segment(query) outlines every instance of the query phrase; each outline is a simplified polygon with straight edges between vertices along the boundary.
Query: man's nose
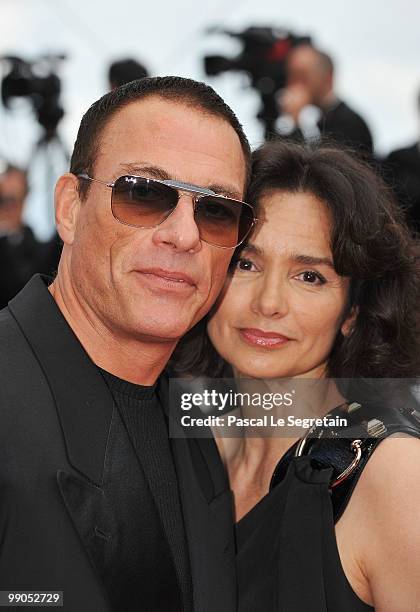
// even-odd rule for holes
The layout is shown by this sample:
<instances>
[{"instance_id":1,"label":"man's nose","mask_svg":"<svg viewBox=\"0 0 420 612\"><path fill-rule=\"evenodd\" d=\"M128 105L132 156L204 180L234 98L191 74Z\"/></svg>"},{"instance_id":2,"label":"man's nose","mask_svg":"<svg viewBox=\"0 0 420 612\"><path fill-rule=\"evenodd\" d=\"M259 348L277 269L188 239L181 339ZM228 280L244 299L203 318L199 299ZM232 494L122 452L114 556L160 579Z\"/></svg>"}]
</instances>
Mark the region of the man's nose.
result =
<instances>
[{"instance_id":1,"label":"man's nose","mask_svg":"<svg viewBox=\"0 0 420 612\"><path fill-rule=\"evenodd\" d=\"M194 217L194 200L191 194L182 194L179 198L177 206L165 221L155 228L153 236L153 240L158 246L167 245L172 249L182 252L196 252L200 250L201 244L199 230Z\"/></svg>"}]
</instances>

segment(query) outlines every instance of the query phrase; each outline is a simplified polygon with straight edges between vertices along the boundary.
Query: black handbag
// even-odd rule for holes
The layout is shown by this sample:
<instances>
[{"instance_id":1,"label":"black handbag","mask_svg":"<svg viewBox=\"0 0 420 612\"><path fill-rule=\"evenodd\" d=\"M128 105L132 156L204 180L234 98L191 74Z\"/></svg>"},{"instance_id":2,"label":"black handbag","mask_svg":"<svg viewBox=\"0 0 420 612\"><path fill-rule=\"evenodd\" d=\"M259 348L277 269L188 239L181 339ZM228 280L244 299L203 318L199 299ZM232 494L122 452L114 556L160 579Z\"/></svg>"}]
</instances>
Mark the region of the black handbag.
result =
<instances>
[{"instance_id":1,"label":"black handbag","mask_svg":"<svg viewBox=\"0 0 420 612\"><path fill-rule=\"evenodd\" d=\"M368 402L364 404L355 402L342 404L325 416L330 417L343 416L347 421L346 429L330 427L314 427L288 450L276 466L270 484L270 490L283 480L292 457L306 455L310 457L312 466L318 469L333 468L330 484L330 490L335 524L339 520L345 509L363 470L372 454L381 441L394 434L408 434L420 439L420 412L417 402L412 401L399 408L391 407L385 403L378 406Z\"/></svg>"}]
</instances>

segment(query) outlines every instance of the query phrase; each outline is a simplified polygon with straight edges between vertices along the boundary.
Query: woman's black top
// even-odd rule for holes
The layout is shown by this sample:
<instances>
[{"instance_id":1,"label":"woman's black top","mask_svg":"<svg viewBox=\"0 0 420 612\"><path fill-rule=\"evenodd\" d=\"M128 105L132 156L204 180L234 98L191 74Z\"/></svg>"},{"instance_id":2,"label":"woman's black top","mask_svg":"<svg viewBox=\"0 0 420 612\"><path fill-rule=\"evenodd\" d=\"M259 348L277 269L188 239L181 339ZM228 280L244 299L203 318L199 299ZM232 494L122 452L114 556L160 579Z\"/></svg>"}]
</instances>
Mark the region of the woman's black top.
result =
<instances>
[{"instance_id":1,"label":"woman's black top","mask_svg":"<svg viewBox=\"0 0 420 612\"><path fill-rule=\"evenodd\" d=\"M348 582L341 565L336 541L329 483L332 470L319 470L312 467L310 457L304 456L291 460L285 479L271 490L236 526L239 612L366 612L373 609L358 598Z\"/></svg>"},{"instance_id":2,"label":"woman's black top","mask_svg":"<svg viewBox=\"0 0 420 612\"><path fill-rule=\"evenodd\" d=\"M381 440L400 431L420 438L420 412L416 403L398 410L382 410L378 418L372 418L372 407L357 404L347 405L356 437L362 439L362 458L357 468L348 479L331 490L330 483L352 460L354 454L350 449L351 438L324 438L325 432L310 441L308 453L298 457L294 455L294 448L290 449L279 462L274 473L269 493L236 524L239 612L367 612L374 609L357 596L348 581L341 564L335 533L335 523L339 519L370 456Z\"/></svg>"}]
</instances>

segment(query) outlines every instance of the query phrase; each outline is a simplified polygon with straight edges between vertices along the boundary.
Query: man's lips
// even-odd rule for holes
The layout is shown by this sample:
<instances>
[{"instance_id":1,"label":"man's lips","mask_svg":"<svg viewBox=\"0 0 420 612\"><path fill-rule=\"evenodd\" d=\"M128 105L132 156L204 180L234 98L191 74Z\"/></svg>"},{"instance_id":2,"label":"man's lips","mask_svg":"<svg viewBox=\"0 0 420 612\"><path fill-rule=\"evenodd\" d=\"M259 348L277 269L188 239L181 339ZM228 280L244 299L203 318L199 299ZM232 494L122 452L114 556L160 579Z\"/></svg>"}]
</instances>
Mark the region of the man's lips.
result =
<instances>
[{"instance_id":1,"label":"man's lips","mask_svg":"<svg viewBox=\"0 0 420 612\"><path fill-rule=\"evenodd\" d=\"M286 344L291 339L277 332L265 331L260 329L252 328L240 328L239 331L242 338L244 340L249 344L268 348L275 347Z\"/></svg>"},{"instance_id":2,"label":"man's lips","mask_svg":"<svg viewBox=\"0 0 420 612\"><path fill-rule=\"evenodd\" d=\"M181 272L163 269L161 268L146 268L142 269L137 269L136 272L143 275L148 278L152 281L163 283L176 285L183 286L195 287L196 283L193 278L186 274Z\"/></svg>"}]
</instances>

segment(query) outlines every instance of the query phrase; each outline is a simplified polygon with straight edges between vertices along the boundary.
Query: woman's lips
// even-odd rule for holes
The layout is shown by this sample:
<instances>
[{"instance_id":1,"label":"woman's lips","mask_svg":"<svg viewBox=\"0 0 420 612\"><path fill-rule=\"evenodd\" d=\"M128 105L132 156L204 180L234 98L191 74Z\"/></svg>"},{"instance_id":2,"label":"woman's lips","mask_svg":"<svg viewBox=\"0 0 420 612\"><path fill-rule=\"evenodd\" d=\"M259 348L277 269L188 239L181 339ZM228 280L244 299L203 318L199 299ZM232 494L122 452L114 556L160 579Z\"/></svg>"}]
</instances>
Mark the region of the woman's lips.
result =
<instances>
[{"instance_id":1,"label":"woman's lips","mask_svg":"<svg viewBox=\"0 0 420 612\"><path fill-rule=\"evenodd\" d=\"M258 346L266 348L275 348L279 346L283 345L291 339L275 332L267 332L259 329L251 328L240 328L239 331L242 338L245 341L249 344L254 346Z\"/></svg>"}]
</instances>

